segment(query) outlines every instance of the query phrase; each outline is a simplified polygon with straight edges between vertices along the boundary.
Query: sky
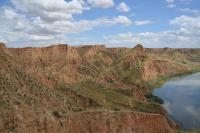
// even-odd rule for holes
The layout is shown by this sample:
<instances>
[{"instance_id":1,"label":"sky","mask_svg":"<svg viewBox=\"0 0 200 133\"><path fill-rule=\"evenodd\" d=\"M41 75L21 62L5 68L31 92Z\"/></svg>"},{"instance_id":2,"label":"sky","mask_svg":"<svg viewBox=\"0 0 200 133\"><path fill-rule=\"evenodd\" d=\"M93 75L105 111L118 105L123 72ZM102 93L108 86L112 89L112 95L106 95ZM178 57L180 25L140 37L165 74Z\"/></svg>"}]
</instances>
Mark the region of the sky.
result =
<instances>
[{"instance_id":1,"label":"sky","mask_svg":"<svg viewBox=\"0 0 200 133\"><path fill-rule=\"evenodd\" d=\"M56 44L83 45L93 45L102 44L108 47L133 47L140 42L144 47L155 48L171 47L174 48L200 48L200 0L0 0L0 42L5 42L8 47L41 47Z\"/></svg>"}]
</instances>

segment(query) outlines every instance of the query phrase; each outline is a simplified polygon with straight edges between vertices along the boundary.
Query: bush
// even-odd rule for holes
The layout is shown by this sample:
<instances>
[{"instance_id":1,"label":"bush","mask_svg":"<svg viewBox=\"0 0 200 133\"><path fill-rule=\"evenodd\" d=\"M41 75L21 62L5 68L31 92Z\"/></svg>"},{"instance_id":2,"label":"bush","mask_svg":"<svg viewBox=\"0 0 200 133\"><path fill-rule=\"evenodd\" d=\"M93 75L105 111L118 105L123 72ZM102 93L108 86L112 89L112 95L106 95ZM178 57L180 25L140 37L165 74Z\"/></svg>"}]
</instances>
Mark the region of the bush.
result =
<instances>
[{"instance_id":1,"label":"bush","mask_svg":"<svg viewBox=\"0 0 200 133\"><path fill-rule=\"evenodd\" d=\"M154 96L154 95L150 93L150 94L145 95L145 96L149 102L153 102L156 103L163 104L163 100L158 97L159 96Z\"/></svg>"},{"instance_id":2,"label":"bush","mask_svg":"<svg viewBox=\"0 0 200 133\"><path fill-rule=\"evenodd\" d=\"M120 111L120 109L119 108L115 108L112 110L116 111Z\"/></svg>"},{"instance_id":3,"label":"bush","mask_svg":"<svg viewBox=\"0 0 200 133\"><path fill-rule=\"evenodd\" d=\"M52 113L55 117L60 118L61 118L61 116L59 112L55 111L52 112Z\"/></svg>"}]
</instances>

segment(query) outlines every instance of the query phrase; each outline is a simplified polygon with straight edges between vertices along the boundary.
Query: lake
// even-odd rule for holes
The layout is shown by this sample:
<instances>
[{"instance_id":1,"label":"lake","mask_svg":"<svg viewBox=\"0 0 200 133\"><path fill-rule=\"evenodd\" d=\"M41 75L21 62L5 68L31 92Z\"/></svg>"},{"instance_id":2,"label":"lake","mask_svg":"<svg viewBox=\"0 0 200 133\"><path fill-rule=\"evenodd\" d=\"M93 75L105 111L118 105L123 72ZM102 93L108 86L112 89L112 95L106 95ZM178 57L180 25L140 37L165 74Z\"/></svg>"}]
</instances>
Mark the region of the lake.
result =
<instances>
[{"instance_id":1,"label":"lake","mask_svg":"<svg viewBox=\"0 0 200 133\"><path fill-rule=\"evenodd\" d=\"M167 82L161 87L154 90L154 95L159 96L164 102L163 106L174 121L178 123L183 129L194 129L192 128L200 129L200 73L196 73L191 75L177 78L174 78Z\"/></svg>"}]
</instances>

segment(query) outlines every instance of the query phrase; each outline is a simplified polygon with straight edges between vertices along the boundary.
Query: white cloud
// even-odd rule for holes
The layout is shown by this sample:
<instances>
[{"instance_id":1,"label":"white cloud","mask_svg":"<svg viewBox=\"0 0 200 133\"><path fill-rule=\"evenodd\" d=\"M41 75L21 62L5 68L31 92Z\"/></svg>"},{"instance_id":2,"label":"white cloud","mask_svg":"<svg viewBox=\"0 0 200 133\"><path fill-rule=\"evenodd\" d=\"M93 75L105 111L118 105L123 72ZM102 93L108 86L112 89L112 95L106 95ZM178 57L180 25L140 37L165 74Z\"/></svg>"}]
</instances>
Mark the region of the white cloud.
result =
<instances>
[{"instance_id":1,"label":"white cloud","mask_svg":"<svg viewBox=\"0 0 200 133\"><path fill-rule=\"evenodd\" d=\"M0 32L1 37L3 37L9 42L16 42L21 40L22 41L34 43L34 41L42 41L47 40L45 41L56 40L61 40L65 39L64 34L70 33L78 33L89 30L93 29L95 27L103 25L107 25L124 24L124 22L118 22L119 20L115 18L111 19L107 19L101 18L103 19L97 19L92 21L84 20L73 22L66 22L62 21L60 22L56 22L52 24L44 23L44 22L40 20L37 22L27 22L22 19L23 20L18 19L15 21L11 21L8 23L9 20L4 18L3 26L1 21L0 27L4 32ZM21 25L23 26L25 27L21 27Z\"/></svg>"},{"instance_id":2,"label":"white cloud","mask_svg":"<svg viewBox=\"0 0 200 133\"><path fill-rule=\"evenodd\" d=\"M119 23L127 25L131 25L132 23L132 22L128 17L124 16L119 16L115 18L114 17L114 22L117 23Z\"/></svg>"},{"instance_id":3,"label":"white cloud","mask_svg":"<svg viewBox=\"0 0 200 133\"><path fill-rule=\"evenodd\" d=\"M200 11L198 10L187 8L180 8L179 11L186 13L199 14L200 14Z\"/></svg>"},{"instance_id":4,"label":"white cloud","mask_svg":"<svg viewBox=\"0 0 200 133\"><path fill-rule=\"evenodd\" d=\"M74 0L67 2L64 0L25 0L11 0L12 4L14 5L15 9L19 10L19 11L29 15L29 16L36 17L40 16L41 19L45 21L50 22L61 20L72 19L72 14L81 14L84 9L88 9L84 7L85 3L83 0Z\"/></svg>"},{"instance_id":5,"label":"white cloud","mask_svg":"<svg viewBox=\"0 0 200 133\"><path fill-rule=\"evenodd\" d=\"M134 21L134 24L138 26L145 25L153 23L153 21L147 20L142 20L138 21Z\"/></svg>"},{"instance_id":6,"label":"white cloud","mask_svg":"<svg viewBox=\"0 0 200 133\"><path fill-rule=\"evenodd\" d=\"M199 30L200 28L200 16L198 16L192 17L183 15L179 17L177 17L174 19L170 21L170 24L180 27L189 29L197 31L195 29Z\"/></svg>"},{"instance_id":7,"label":"white cloud","mask_svg":"<svg viewBox=\"0 0 200 133\"><path fill-rule=\"evenodd\" d=\"M0 38L0 42L2 42L6 43L6 39L5 41L3 38Z\"/></svg>"},{"instance_id":8,"label":"white cloud","mask_svg":"<svg viewBox=\"0 0 200 133\"><path fill-rule=\"evenodd\" d=\"M169 4L174 2L174 0L165 0L168 4L169 2Z\"/></svg>"},{"instance_id":9,"label":"white cloud","mask_svg":"<svg viewBox=\"0 0 200 133\"><path fill-rule=\"evenodd\" d=\"M130 32L126 33L122 33L115 35L105 37L105 40L111 45L115 45L128 46L133 47L133 44L141 43L146 47L177 47L175 48L185 47L189 48L191 47L196 48L200 48L200 37L199 39L200 33L200 16L188 17L190 16L179 16L181 17L177 17L170 21L170 24L176 28L173 30L169 30L158 32L153 32L133 33Z\"/></svg>"},{"instance_id":10,"label":"white cloud","mask_svg":"<svg viewBox=\"0 0 200 133\"><path fill-rule=\"evenodd\" d=\"M178 2L185 3L189 3L193 1L191 0L165 0L167 4L167 7L172 8L176 7L176 4L174 3Z\"/></svg>"},{"instance_id":11,"label":"white cloud","mask_svg":"<svg viewBox=\"0 0 200 133\"><path fill-rule=\"evenodd\" d=\"M93 6L94 7L108 8L114 6L114 1L112 0L87 0L89 4Z\"/></svg>"},{"instance_id":12,"label":"white cloud","mask_svg":"<svg viewBox=\"0 0 200 133\"><path fill-rule=\"evenodd\" d=\"M65 34L81 33L82 32L87 31L99 26L110 26L120 24L125 25L129 25L131 24L131 20L130 20L125 16L120 16L112 18L101 18L93 20L86 20L74 21L76 20L68 21L56 21L52 23L48 23L44 21L39 18L35 18L30 21L28 20L22 15L17 14L12 10L5 9L4 12L0 13L0 19L2 20L0 23L0 28L4 31L0 33L0 36L5 38L3 39L7 41L8 42L13 43L21 41L22 42L27 43L31 42L32 43L43 43L43 41L51 42L51 44L53 40L67 40L65 36ZM13 15L8 15L8 14L12 14Z\"/></svg>"},{"instance_id":13,"label":"white cloud","mask_svg":"<svg viewBox=\"0 0 200 133\"><path fill-rule=\"evenodd\" d=\"M106 37L105 38L112 41L112 42L116 42L120 41L125 42L130 42L134 41L134 37L133 33L129 32L127 33L120 33L116 35L113 35Z\"/></svg>"},{"instance_id":14,"label":"white cloud","mask_svg":"<svg viewBox=\"0 0 200 133\"><path fill-rule=\"evenodd\" d=\"M167 7L172 8L176 7L176 5L174 4L168 4Z\"/></svg>"},{"instance_id":15,"label":"white cloud","mask_svg":"<svg viewBox=\"0 0 200 133\"><path fill-rule=\"evenodd\" d=\"M140 39L136 37L133 33L129 32L126 33L121 33L114 35L106 36L104 37L106 44L108 44L109 47L133 47L134 44L138 42L138 44Z\"/></svg>"},{"instance_id":16,"label":"white cloud","mask_svg":"<svg viewBox=\"0 0 200 133\"><path fill-rule=\"evenodd\" d=\"M129 12L130 10L130 9L125 2L121 2L118 6L117 9L118 11L123 12Z\"/></svg>"},{"instance_id":17,"label":"white cloud","mask_svg":"<svg viewBox=\"0 0 200 133\"><path fill-rule=\"evenodd\" d=\"M128 17L124 16L118 16L111 18L99 18L91 20L76 20L74 17L75 14L80 14L86 10L89 10L88 3L84 0L72 0L68 2L64 0L36 0L32 1L28 0L11 0L11 6L8 5L0 8L0 28L1 30L0 35L0 39L10 44L27 44L56 43L67 43L73 40L66 37L67 34L75 34L94 29L94 28L102 26L124 25L128 26L132 24L139 25L143 25L152 23L152 21L146 20L142 21L138 21L132 22ZM118 44L120 43L129 45L128 44L142 41L147 47L174 46L174 45L169 45L173 42L178 47L199 47L200 25L200 18L197 13L196 16L191 17L187 16L181 16L174 19L170 21L170 24L175 27L175 30L171 30L159 32L149 32L139 33L135 34L130 32L111 36L106 38L107 42ZM87 0L92 6L96 6L104 8L112 7L114 4L114 0ZM186 9L181 11L190 12L196 12L196 10ZM173 3L175 1L173 0L168 1ZM78 39L74 39L75 42Z\"/></svg>"},{"instance_id":18,"label":"white cloud","mask_svg":"<svg viewBox=\"0 0 200 133\"><path fill-rule=\"evenodd\" d=\"M175 3L174 5L175 0L165 0L167 3L167 7L172 8L176 7Z\"/></svg>"},{"instance_id":19,"label":"white cloud","mask_svg":"<svg viewBox=\"0 0 200 133\"><path fill-rule=\"evenodd\" d=\"M181 2L187 2L185 3L190 2L192 2L192 0L164 0L169 4L176 2L176 1Z\"/></svg>"},{"instance_id":20,"label":"white cloud","mask_svg":"<svg viewBox=\"0 0 200 133\"><path fill-rule=\"evenodd\" d=\"M99 18L92 20L77 20L73 18L73 14L81 14L85 10L89 10L87 3L82 0L73 0L68 2L64 0L36 0L32 1L28 0L11 0L11 6L5 6L0 8L0 27L2 31L0 33L1 39L11 45L12 44L36 44L58 42L71 41L65 36L68 34L80 33L86 31L94 29L95 27L102 26L123 25L130 25L132 22L128 17L124 16L119 16L111 18ZM64 42L67 43L69 42Z\"/></svg>"},{"instance_id":21,"label":"white cloud","mask_svg":"<svg viewBox=\"0 0 200 133\"><path fill-rule=\"evenodd\" d=\"M54 36L50 35L29 35L30 38L35 41L43 41L50 40L54 39Z\"/></svg>"}]
</instances>

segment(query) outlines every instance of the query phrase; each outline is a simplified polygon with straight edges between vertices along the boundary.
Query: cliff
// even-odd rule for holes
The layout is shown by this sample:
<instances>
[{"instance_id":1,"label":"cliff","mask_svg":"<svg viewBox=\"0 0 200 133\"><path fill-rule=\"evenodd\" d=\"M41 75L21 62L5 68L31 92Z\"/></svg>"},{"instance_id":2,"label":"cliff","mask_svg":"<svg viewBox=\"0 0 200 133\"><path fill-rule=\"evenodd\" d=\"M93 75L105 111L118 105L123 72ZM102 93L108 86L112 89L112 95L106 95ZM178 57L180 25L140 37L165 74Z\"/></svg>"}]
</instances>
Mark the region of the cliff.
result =
<instances>
[{"instance_id":1,"label":"cliff","mask_svg":"<svg viewBox=\"0 0 200 133\"><path fill-rule=\"evenodd\" d=\"M32 113L25 111L19 112L13 112L9 114L3 114L8 117L4 117L4 120L0 122L1 132L12 131L23 133L23 132L36 133L40 132L55 133L98 133L96 132L103 133L118 133L129 132L146 133L148 129L148 133L173 133L174 131L168 124L168 122L164 116L157 114L150 114L134 112L112 112L102 111L84 112L67 114L67 116L63 118L55 118L47 114L40 116L41 114L37 116L32 115ZM27 117L24 119L25 115Z\"/></svg>"},{"instance_id":2,"label":"cliff","mask_svg":"<svg viewBox=\"0 0 200 133\"><path fill-rule=\"evenodd\" d=\"M142 133L147 130L151 133L162 132L164 133L173 132L176 127L172 122L167 121L163 108L157 103L145 96L151 92L152 82L163 76L168 76L198 70L200 63L200 49L172 49L168 48L160 49L148 49L139 44L134 48L106 48L104 45L84 46L54 45L49 47L33 48L6 48L5 44L0 43L0 102L0 132L14 131L19 132L25 132L29 131L36 132L89 132L109 132L118 133L125 132L133 132Z\"/></svg>"}]
</instances>

